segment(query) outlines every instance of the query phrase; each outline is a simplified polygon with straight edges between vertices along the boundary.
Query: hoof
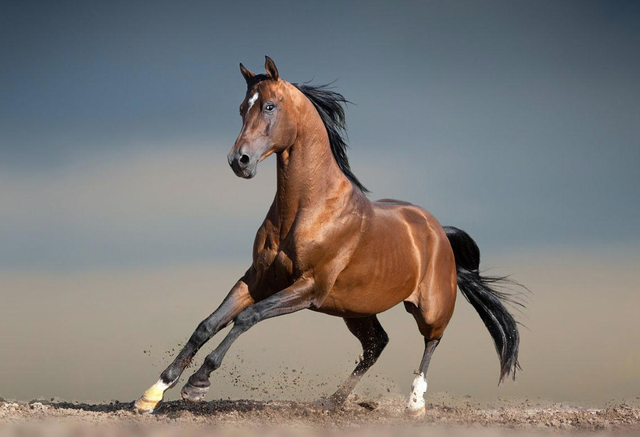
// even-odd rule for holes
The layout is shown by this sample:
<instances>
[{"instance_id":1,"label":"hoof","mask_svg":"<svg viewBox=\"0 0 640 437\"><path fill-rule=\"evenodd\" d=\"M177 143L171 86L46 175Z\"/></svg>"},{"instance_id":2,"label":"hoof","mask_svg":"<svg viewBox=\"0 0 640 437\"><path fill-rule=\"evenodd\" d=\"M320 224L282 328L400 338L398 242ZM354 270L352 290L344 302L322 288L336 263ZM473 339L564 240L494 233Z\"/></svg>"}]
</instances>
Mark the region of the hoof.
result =
<instances>
[{"instance_id":1,"label":"hoof","mask_svg":"<svg viewBox=\"0 0 640 437\"><path fill-rule=\"evenodd\" d=\"M341 401L332 396L330 397L325 397L315 400L313 403L314 406L323 410L328 411L334 411L338 410L343 407L345 401Z\"/></svg>"},{"instance_id":2,"label":"hoof","mask_svg":"<svg viewBox=\"0 0 640 437\"><path fill-rule=\"evenodd\" d=\"M135 410L141 413L153 413L159 406L162 402L162 399L158 400L149 400L144 395L136 401L134 405Z\"/></svg>"},{"instance_id":3,"label":"hoof","mask_svg":"<svg viewBox=\"0 0 640 437\"><path fill-rule=\"evenodd\" d=\"M188 402L195 403L203 401L209 389L209 386L205 387L196 387L187 382L181 391L181 395L183 399Z\"/></svg>"},{"instance_id":4,"label":"hoof","mask_svg":"<svg viewBox=\"0 0 640 437\"><path fill-rule=\"evenodd\" d=\"M419 406L415 406L411 404L408 404L405 410L405 414L409 417L412 418L419 419L424 417L426 413L426 407L425 405Z\"/></svg>"},{"instance_id":5,"label":"hoof","mask_svg":"<svg viewBox=\"0 0 640 437\"><path fill-rule=\"evenodd\" d=\"M145 391L141 397L135 402L134 407L138 412L151 413L156 410L161 403L163 399L164 392L172 386L172 384L165 384L162 380L158 380L158 382Z\"/></svg>"},{"instance_id":6,"label":"hoof","mask_svg":"<svg viewBox=\"0 0 640 437\"><path fill-rule=\"evenodd\" d=\"M415 378L412 384L412 389L405 412L412 417L419 418L424 416L426 412L426 408L424 396L427 390L427 382L423 373L419 373Z\"/></svg>"}]
</instances>

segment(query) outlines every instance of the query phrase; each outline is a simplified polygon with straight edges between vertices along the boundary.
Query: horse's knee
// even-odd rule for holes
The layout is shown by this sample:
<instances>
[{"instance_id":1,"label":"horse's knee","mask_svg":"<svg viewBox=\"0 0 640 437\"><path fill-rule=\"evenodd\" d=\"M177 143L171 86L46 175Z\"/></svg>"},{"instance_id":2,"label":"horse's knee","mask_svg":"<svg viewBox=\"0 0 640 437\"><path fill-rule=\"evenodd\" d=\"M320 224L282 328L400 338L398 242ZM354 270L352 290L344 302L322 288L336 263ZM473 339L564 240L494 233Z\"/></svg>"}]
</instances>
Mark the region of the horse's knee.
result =
<instances>
[{"instance_id":1,"label":"horse's knee","mask_svg":"<svg viewBox=\"0 0 640 437\"><path fill-rule=\"evenodd\" d=\"M250 328L260 321L261 317L260 311L252 306L245 309L239 313L234 322L234 328L242 329L244 332Z\"/></svg>"},{"instance_id":2,"label":"horse's knee","mask_svg":"<svg viewBox=\"0 0 640 437\"><path fill-rule=\"evenodd\" d=\"M207 341L212 337L214 333L214 329L209 322L209 319L205 319L198 325L196 329L191 336L190 341L194 344L199 345L203 344Z\"/></svg>"}]
</instances>

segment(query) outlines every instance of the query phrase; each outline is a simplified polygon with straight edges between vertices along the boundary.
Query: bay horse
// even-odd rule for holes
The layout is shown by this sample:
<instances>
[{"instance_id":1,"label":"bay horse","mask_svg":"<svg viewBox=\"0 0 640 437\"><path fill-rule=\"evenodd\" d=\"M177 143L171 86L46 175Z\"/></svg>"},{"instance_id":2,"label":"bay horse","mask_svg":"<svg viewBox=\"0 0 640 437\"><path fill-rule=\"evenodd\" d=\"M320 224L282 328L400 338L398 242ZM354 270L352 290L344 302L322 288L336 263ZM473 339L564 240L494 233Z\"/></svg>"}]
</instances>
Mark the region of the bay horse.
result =
<instances>
[{"instance_id":1,"label":"bay horse","mask_svg":"<svg viewBox=\"0 0 640 437\"><path fill-rule=\"evenodd\" d=\"M476 310L493 338L500 362L500 382L518 370L519 331L516 322L503 303L510 297L493 286L504 278L486 277L479 273L480 252L477 245L467 233L454 227L444 227L426 210L403 201L385 199L373 202L368 199L366 189L353 174L346 155L344 97L326 86L290 83L282 79L274 62L266 56L266 74L255 74L239 64L248 89L240 108L243 126L227 160L236 175L248 179L255 176L258 163L275 153L277 164L277 188L274 200L255 238L252 264L213 313L200 323L184 347L152 386L134 404L139 411L153 412L161 402L165 391L174 386L199 349L221 329L233 322L232 329L181 389L182 398L191 402L202 401L210 386L209 375L219 367L232 344L240 335L262 320L307 309L343 318L349 331L362 343L363 352L360 361L345 382L322 405L330 408L341 407L365 372L376 362L389 340L376 315L402 303L415 320L424 340L424 352L413 382L407 408L408 413L421 414L425 411L426 376L430 361L453 314L457 287Z\"/></svg>"}]
</instances>

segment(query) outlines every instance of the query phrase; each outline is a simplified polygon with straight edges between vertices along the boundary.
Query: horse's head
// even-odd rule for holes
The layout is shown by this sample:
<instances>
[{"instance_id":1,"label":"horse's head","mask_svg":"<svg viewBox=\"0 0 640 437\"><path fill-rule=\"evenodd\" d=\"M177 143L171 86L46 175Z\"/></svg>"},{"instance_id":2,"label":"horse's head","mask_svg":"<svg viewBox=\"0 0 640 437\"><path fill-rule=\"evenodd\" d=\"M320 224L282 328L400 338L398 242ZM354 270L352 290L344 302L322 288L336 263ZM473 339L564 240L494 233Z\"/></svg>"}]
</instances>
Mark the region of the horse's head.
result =
<instances>
[{"instance_id":1,"label":"horse's head","mask_svg":"<svg viewBox=\"0 0 640 437\"><path fill-rule=\"evenodd\" d=\"M240 64L240 70L247 83L247 92L244 100L240 106L240 114L243 119L243 126L235 143L228 155L228 161L236 175L245 178L252 178L256 173L257 164L271 154L282 152L291 146L297 137L297 107L295 100L300 97L294 92L295 88L290 84L280 78L275 64L267 55L265 63L266 74L255 74L250 71Z\"/></svg>"}]
</instances>

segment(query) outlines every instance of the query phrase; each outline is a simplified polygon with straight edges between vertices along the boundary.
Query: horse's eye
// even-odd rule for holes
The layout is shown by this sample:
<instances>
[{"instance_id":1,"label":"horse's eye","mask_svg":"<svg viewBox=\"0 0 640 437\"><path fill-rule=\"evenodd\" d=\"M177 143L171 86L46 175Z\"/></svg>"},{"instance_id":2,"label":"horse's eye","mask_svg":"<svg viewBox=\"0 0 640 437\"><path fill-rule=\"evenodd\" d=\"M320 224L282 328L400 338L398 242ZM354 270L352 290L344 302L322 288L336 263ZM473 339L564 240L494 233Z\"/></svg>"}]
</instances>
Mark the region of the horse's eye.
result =
<instances>
[{"instance_id":1,"label":"horse's eye","mask_svg":"<svg viewBox=\"0 0 640 437\"><path fill-rule=\"evenodd\" d=\"M269 103L265 104L265 111L267 112L271 112L275 109L275 105L272 103Z\"/></svg>"}]
</instances>

